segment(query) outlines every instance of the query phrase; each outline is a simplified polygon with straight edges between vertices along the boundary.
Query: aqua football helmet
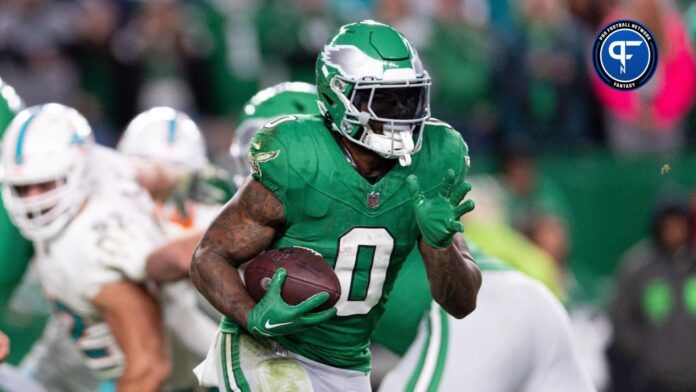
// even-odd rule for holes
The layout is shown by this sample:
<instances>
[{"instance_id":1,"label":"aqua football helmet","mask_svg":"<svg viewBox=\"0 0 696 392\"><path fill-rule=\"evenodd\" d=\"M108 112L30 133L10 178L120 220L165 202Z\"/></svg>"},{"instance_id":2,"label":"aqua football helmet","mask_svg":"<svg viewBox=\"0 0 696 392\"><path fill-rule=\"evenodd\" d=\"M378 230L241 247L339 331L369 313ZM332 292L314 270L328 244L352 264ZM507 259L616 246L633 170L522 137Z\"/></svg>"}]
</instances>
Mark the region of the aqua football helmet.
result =
<instances>
[{"instance_id":1,"label":"aqua football helmet","mask_svg":"<svg viewBox=\"0 0 696 392\"><path fill-rule=\"evenodd\" d=\"M58 234L79 211L89 194L93 180L90 163L94 141L91 129L85 118L74 109L60 104L52 103L26 109L18 113L7 129L3 139L2 150L2 180L3 184L2 197L11 219L27 238L38 240L48 239ZM26 192L31 187L40 187L43 192Z\"/></svg>"},{"instance_id":2,"label":"aqua football helmet","mask_svg":"<svg viewBox=\"0 0 696 392\"><path fill-rule=\"evenodd\" d=\"M339 132L350 141L373 151L386 158L397 159L405 166L410 164L411 158L421 147L423 125L430 116L429 100L431 80L424 68L416 51L407 39L391 26L368 20L341 27L335 35L327 41L316 62L316 81L320 109L333 130ZM381 131L376 127L381 123Z\"/></svg>"}]
</instances>

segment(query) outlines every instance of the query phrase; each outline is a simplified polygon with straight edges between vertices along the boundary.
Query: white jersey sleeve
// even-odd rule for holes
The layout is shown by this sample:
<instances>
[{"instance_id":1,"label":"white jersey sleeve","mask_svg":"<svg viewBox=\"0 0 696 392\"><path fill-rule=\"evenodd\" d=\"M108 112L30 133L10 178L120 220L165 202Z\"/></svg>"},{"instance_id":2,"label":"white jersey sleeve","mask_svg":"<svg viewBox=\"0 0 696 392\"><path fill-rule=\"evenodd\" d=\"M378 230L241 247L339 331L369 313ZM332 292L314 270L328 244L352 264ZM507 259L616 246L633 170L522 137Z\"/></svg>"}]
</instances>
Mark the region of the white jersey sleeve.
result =
<instances>
[{"instance_id":1,"label":"white jersey sleeve","mask_svg":"<svg viewBox=\"0 0 696 392\"><path fill-rule=\"evenodd\" d=\"M526 308L530 320L527 332L530 340L534 344L528 349L534 351L533 355L536 359L526 384L524 391L576 391L581 392L594 390L589 377L581 366L579 358L575 349L571 329L569 316L558 300L544 287L539 282L530 282L529 293L529 302Z\"/></svg>"},{"instance_id":2,"label":"white jersey sleeve","mask_svg":"<svg viewBox=\"0 0 696 392\"><path fill-rule=\"evenodd\" d=\"M516 391L525 392L547 391L562 392L588 392L594 390L577 359L570 334L568 316L556 298L541 284L515 271L484 271L476 310L464 319L458 320L446 314L437 304L433 303L420 328L416 339L400 362L385 378L379 390L384 391L465 391L498 392Z\"/></svg>"}]
</instances>

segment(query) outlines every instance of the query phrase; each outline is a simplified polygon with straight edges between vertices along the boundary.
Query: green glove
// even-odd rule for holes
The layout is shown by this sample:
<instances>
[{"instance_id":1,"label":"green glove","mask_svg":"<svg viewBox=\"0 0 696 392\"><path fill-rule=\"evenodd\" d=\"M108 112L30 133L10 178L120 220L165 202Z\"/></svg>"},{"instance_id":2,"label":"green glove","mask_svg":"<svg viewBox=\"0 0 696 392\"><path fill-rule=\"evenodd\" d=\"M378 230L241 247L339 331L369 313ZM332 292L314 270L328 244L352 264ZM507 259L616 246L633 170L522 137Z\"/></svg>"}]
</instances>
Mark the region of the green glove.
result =
<instances>
[{"instance_id":1,"label":"green glove","mask_svg":"<svg viewBox=\"0 0 696 392\"><path fill-rule=\"evenodd\" d=\"M323 322L335 316L336 312L335 308L328 309L317 313L308 313L313 309L325 302L330 297L327 292L318 293L298 305L289 305L281 298L281 290L287 274L285 269L280 268L275 273L265 295L251 310L247 319L247 330L256 336L269 337L284 335L296 332L308 326Z\"/></svg>"},{"instance_id":2,"label":"green glove","mask_svg":"<svg viewBox=\"0 0 696 392\"><path fill-rule=\"evenodd\" d=\"M461 204L459 203L470 190L472 185L465 181L454 188L455 177L453 169L448 169L439 194L433 198L426 199L415 175L409 175L406 181L415 212L415 217L425 243L431 247L437 249L449 247L456 232L463 232L463 226L459 220L461 216L474 209L474 202L470 199Z\"/></svg>"}]
</instances>

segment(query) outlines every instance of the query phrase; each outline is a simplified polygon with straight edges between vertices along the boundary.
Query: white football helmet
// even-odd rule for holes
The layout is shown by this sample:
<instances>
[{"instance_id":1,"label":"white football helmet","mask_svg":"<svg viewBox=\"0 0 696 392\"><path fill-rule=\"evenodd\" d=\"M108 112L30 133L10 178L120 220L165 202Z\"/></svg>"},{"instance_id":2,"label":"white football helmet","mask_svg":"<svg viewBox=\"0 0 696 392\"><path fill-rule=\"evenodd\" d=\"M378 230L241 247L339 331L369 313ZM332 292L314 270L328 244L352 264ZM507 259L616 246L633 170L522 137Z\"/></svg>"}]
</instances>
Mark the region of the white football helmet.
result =
<instances>
[{"instance_id":1,"label":"white football helmet","mask_svg":"<svg viewBox=\"0 0 696 392\"><path fill-rule=\"evenodd\" d=\"M25 109L18 114L8 127L3 139L1 160L2 164L3 200L12 220L25 236L34 240L48 239L57 235L79 211L90 192L93 177L90 163L94 141L91 129L86 119L74 109L60 104L52 103ZM41 184L49 184L42 193L35 195L23 195L20 191L23 187Z\"/></svg>"},{"instance_id":2,"label":"white football helmet","mask_svg":"<svg viewBox=\"0 0 696 392\"><path fill-rule=\"evenodd\" d=\"M163 162L172 163L191 171L199 171L208 165L204 138L199 128L189 116L184 113L168 107L155 107L140 114L131 121L121 138L117 148L121 152L130 157L157 160Z\"/></svg>"}]
</instances>

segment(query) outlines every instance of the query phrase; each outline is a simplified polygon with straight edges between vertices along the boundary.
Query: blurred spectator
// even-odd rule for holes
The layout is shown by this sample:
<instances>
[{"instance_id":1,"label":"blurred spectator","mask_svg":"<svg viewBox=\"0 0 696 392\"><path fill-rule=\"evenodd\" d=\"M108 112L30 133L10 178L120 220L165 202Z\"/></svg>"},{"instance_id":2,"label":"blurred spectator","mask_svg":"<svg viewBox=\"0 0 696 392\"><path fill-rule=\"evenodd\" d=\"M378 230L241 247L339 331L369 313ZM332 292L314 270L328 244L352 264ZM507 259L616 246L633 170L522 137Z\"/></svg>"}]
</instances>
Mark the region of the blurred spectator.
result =
<instances>
[{"instance_id":1,"label":"blurred spectator","mask_svg":"<svg viewBox=\"0 0 696 392\"><path fill-rule=\"evenodd\" d=\"M70 44L75 40L77 22L80 14L73 3L47 0L5 0L0 3L0 74L5 81L14 86L28 106L48 102L60 102L70 104L75 102L78 81L76 70L63 51L66 45Z\"/></svg>"},{"instance_id":2,"label":"blurred spectator","mask_svg":"<svg viewBox=\"0 0 696 392\"><path fill-rule=\"evenodd\" d=\"M491 144L497 124L497 115L494 99L496 77L500 76L498 66L499 48L495 37L488 28L488 11L465 5L475 1L438 0L432 28L432 33L421 55L433 80L432 101L433 116L448 122L463 134L472 151L479 153Z\"/></svg>"},{"instance_id":3,"label":"blurred spectator","mask_svg":"<svg viewBox=\"0 0 696 392\"><path fill-rule=\"evenodd\" d=\"M407 37L416 48L420 48L430 43L429 41L431 34L431 22L428 14L423 13L429 10L417 9L413 1L409 0L378 0L376 3L376 11L377 21L391 25ZM459 3L459 1L454 2Z\"/></svg>"},{"instance_id":4,"label":"blurred spectator","mask_svg":"<svg viewBox=\"0 0 696 392\"><path fill-rule=\"evenodd\" d=\"M508 34L505 50L506 60L500 88L502 96L500 110L502 115L504 139L521 138L543 147L551 147L556 150L572 148L589 143L591 132L589 126L590 112L590 91L585 66L590 34L568 9L567 1L561 0L520 0L519 7L521 22L520 31L516 34Z\"/></svg>"},{"instance_id":5,"label":"blurred spectator","mask_svg":"<svg viewBox=\"0 0 696 392\"><path fill-rule=\"evenodd\" d=\"M569 3L570 9L575 16L581 21L582 21L587 28L593 31L599 28L603 18L607 14L609 9L615 5L616 0L570 0Z\"/></svg>"},{"instance_id":6,"label":"blurred spectator","mask_svg":"<svg viewBox=\"0 0 696 392\"><path fill-rule=\"evenodd\" d=\"M571 292L580 289L570 271L568 264L571 246L571 237L567 221L570 210L567 202L561 190L549 179L540 175L536 168L532 149L523 145L517 145L509 144L501 156L500 175L501 186L504 190L503 207L507 221L515 228L525 235L552 259L560 273L559 277L565 290Z\"/></svg>"},{"instance_id":7,"label":"blurred spectator","mask_svg":"<svg viewBox=\"0 0 696 392\"><path fill-rule=\"evenodd\" d=\"M696 391L696 364L693 360L693 354L696 350L696 260L689 244L693 227L686 201L676 200L672 199L660 202L653 213L650 238L640 242L630 249L622 259L614 300L611 309L611 316L614 330L613 341L609 354L615 391L649 392Z\"/></svg>"},{"instance_id":8,"label":"blurred spectator","mask_svg":"<svg viewBox=\"0 0 696 392\"><path fill-rule=\"evenodd\" d=\"M643 22L653 34L658 45L659 57L658 66L653 79L640 89L632 91L620 91L607 86L595 75L593 79L594 89L599 101L606 111L606 126L611 147L618 152L626 153L647 152L666 152L679 150L684 146L686 139L684 124L685 118L696 102L696 54L684 21L671 1L653 0L624 0L606 17L605 22L620 19L631 19Z\"/></svg>"},{"instance_id":9,"label":"blurred spectator","mask_svg":"<svg viewBox=\"0 0 696 392\"><path fill-rule=\"evenodd\" d=\"M691 3L691 5L686 9L685 16L692 42L696 42L696 3Z\"/></svg>"},{"instance_id":10,"label":"blurred spectator","mask_svg":"<svg viewBox=\"0 0 696 392\"><path fill-rule=\"evenodd\" d=\"M540 177L535 165L533 154L530 148L518 146L510 146L503 153L501 159L501 178L503 186L506 191L505 209L507 218L515 227L532 238L536 237L541 242L537 245L547 244L547 248L542 247L560 263L567 253L568 244L564 217L568 215L568 207L562 192L548 179ZM557 233L558 238L551 239L552 233Z\"/></svg>"},{"instance_id":11,"label":"blurred spectator","mask_svg":"<svg viewBox=\"0 0 696 392\"><path fill-rule=\"evenodd\" d=\"M566 263L570 248L569 232L564 219L560 216L553 213L541 213L536 216L533 216L528 224L527 234L532 241L548 253L559 266L563 270L568 269Z\"/></svg>"},{"instance_id":12,"label":"blurred spectator","mask_svg":"<svg viewBox=\"0 0 696 392\"><path fill-rule=\"evenodd\" d=\"M187 6L187 3L174 1L141 2L140 10L124 34L130 41L124 44L129 43L140 50L138 54L143 64L143 84L139 97L139 106L141 110L156 106L169 106L185 112L205 112L210 109L209 92L215 88L206 72L205 62L213 50L212 40L195 9Z\"/></svg>"},{"instance_id":13,"label":"blurred spectator","mask_svg":"<svg viewBox=\"0 0 696 392\"><path fill-rule=\"evenodd\" d=\"M265 0L259 5L255 19L261 53L264 63L261 84L265 86L288 80L304 81L310 83L315 83L314 69L316 58L326 40L338 26L326 11L326 0L302 0L295 2L290 6L288 2L283 0Z\"/></svg>"},{"instance_id":14,"label":"blurred spectator","mask_svg":"<svg viewBox=\"0 0 696 392\"><path fill-rule=\"evenodd\" d=\"M139 85L139 70L137 62L122 51L115 51L113 39L119 28L124 15L116 3L105 0L89 0L81 3L80 17L76 26L76 38L74 43L68 47L68 52L77 66L82 89L76 106L86 117L94 129L98 142L108 145L115 145L119 132L136 113L137 94Z\"/></svg>"}]
</instances>

